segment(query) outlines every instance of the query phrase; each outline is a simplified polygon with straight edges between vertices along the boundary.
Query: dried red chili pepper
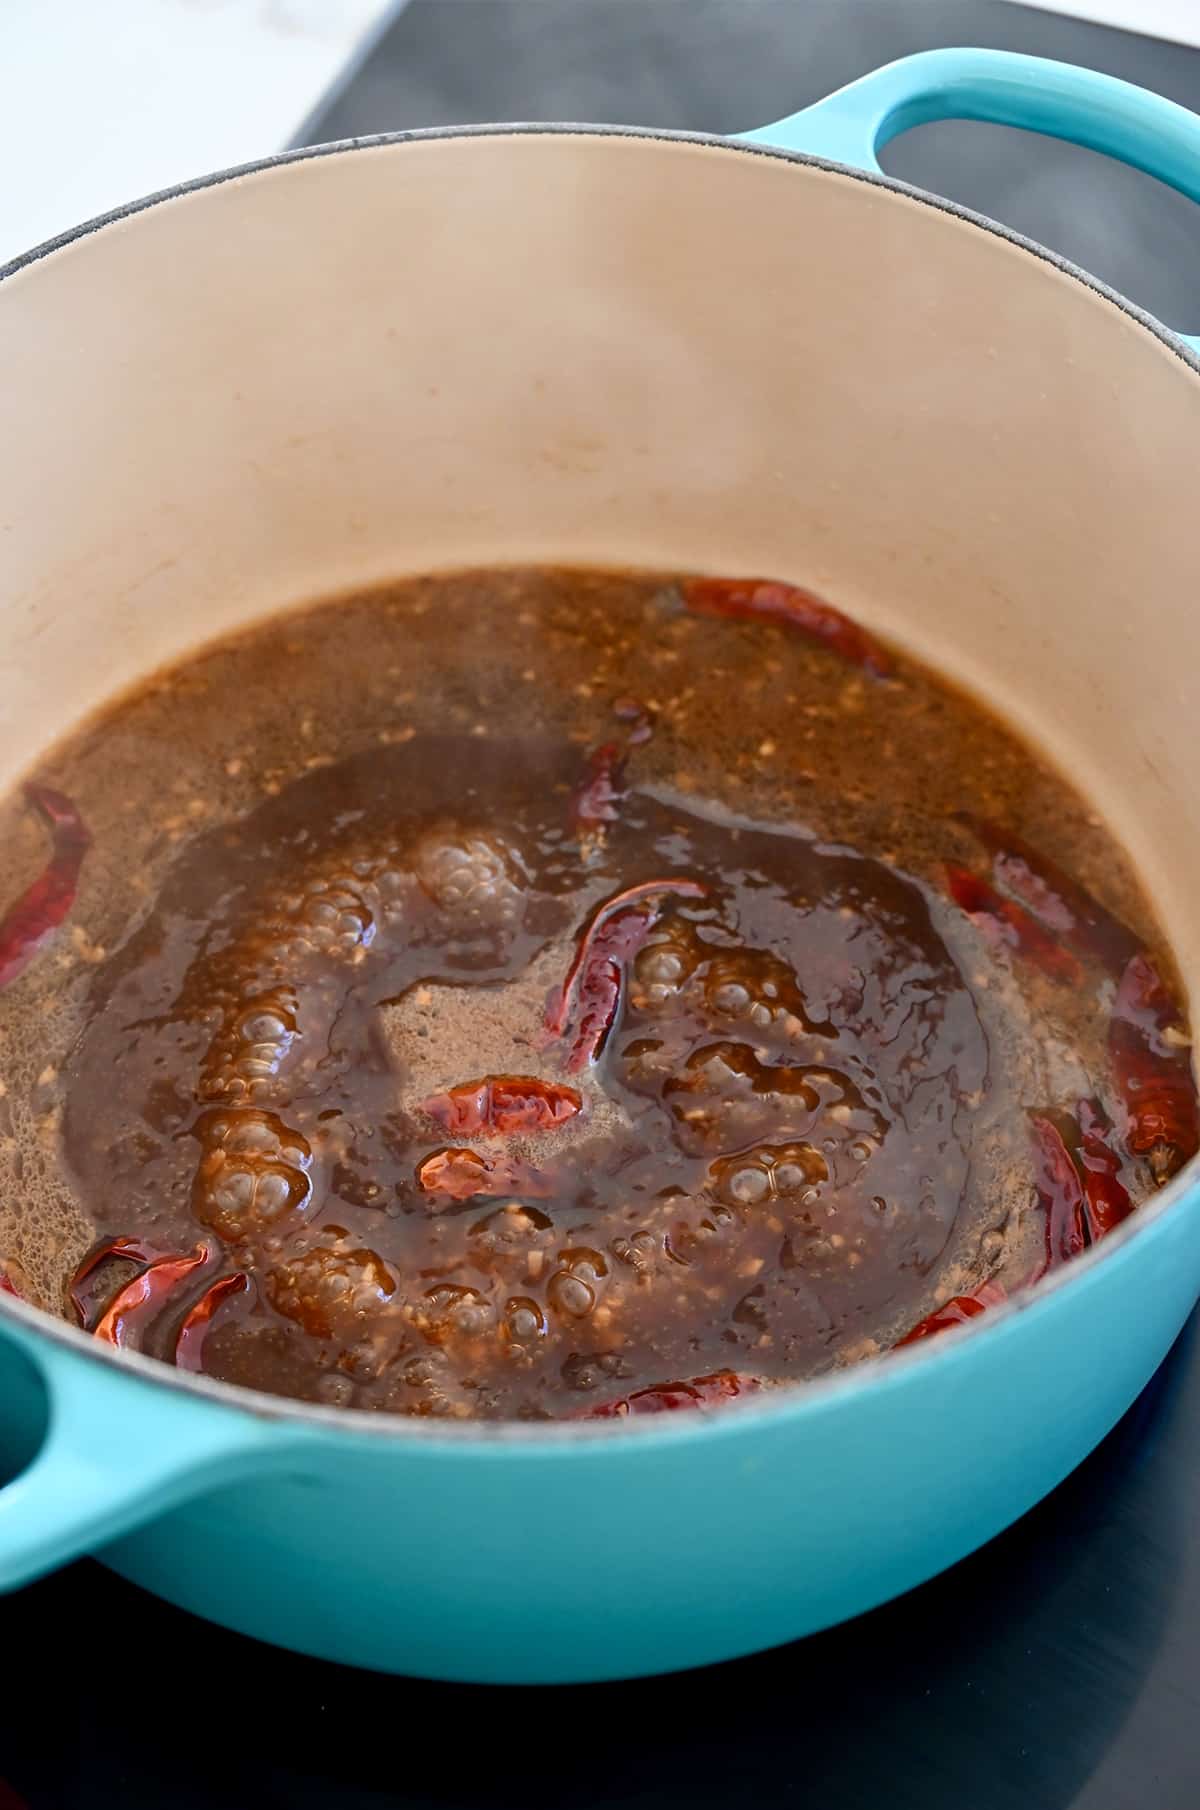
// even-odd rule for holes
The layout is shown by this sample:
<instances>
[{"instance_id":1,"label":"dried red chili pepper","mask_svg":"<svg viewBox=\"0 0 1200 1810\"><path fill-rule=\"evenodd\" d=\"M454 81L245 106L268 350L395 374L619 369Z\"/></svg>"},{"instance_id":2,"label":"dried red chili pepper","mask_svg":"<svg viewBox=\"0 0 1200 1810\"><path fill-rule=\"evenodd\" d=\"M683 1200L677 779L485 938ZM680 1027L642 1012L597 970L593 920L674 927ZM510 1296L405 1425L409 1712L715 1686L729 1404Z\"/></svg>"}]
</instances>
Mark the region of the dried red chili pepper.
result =
<instances>
[{"instance_id":1,"label":"dried red chili pepper","mask_svg":"<svg viewBox=\"0 0 1200 1810\"><path fill-rule=\"evenodd\" d=\"M973 1293L954 1297L926 1316L898 1341L895 1350L956 1326L967 1324L972 1319L989 1308L1000 1304L1008 1298L1005 1288L996 1281L987 1281L980 1285Z\"/></svg>"},{"instance_id":2,"label":"dried red chili pepper","mask_svg":"<svg viewBox=\"0 0 1200 1810\"><path fill-rule=\"evenodd\" d=\"M964 820L993 856L993 871L998 884L1066 942L1080 956L1097 961L1118 973L1139 947L1137 937L1068 873L1013 832L985 820L965 816Z\"/></svg>"},{"instance_id":3,"label":"dried red chili pepper","mask_svg":"<svg viewBox=\"0 0 1200 1810\"><path fill-rule=\"evenodd\" d=\"M707 896L708 889L698 881L663 879L640 883L624 890L598 905L581 934L571 966L561 988L552 993L547 1003L545 1030L552 1039L564 1034L573 1016L578 1023L567 1065L569 1072L577 1072L599 1054L619 1006L625 962L644 945L660 913L662 894L699 898Z\"/></svg>"},{"instance_id":4,"label":"dried red chili pepper","mask_svg":"<svg viewBox=\"0 0 1200 1810\"><path fill-rule=\"evenodd\" d=\"M582 1110L582 1099L576 1088L531 1076L490 1076L456 1085L423 1101L421 1105L446 1131L456 1136L472 1136L482 1132L503 1135L552 1129L568 1121Z\"/></svg>"},{"instance_id":5,"label":"dried red chili pepper","mask_svg":"<svg viewBox=\"0 0 1200 1810\"><path fill-rule=\"evenodd\" d=\"M481 1194L490 1195L505 1193L544 1196L550 1191L547 1178L529 1166L488 1156L467 1148L443 1148L423 1159L416 1171L417 1183L424 1192L443 1195L454 1201L465 1201Z\"/></svg>"},{"instance_id":6,"label":"dried red chili pepper","mask_svg":"<svg viewBox=\"0 0 1200 1810\"><path fill-rule=\"evenodd\" d=\"M241 1271L219 1278L213 1282L188 1312L180 1326L175 1345L174 1360L176 1367L198 1373L202 1367L203 1345L214 1316L223 1303L240 1293L246 1292L250 1286L249 1275Z\"/></svg>"},{"instance_id":7,"label":"dried red chili pepper","mask_svg":"<svg viewBox=\"0 0 1200 1810\"><path fill-rule=\"evenodd\" d=\"M623 744L615 740L603 743L588 753L585 776L572 793L568 815L569 830L588 854L603 842L608 827L619 819L621 805L627 791L625 772L629 751L648 740L653 732L652 719L643 706L632 698L617 698L612 705L613 714L627 726Z\"/></svg>"},{"instance_id":8,"label":"dried red chili pepper","mask_svg":"<svg viewBox=\"0 0 1200 1810\"><path fill-rule=\"evenodd\" d=\"M122 1348L128 1347L131 1335L140 1332L162 1309L184 1280L213 1259L212 1246L200 1242L189 1255L164 1257L155 1261L117 1292L93 1330L93 1337Z\"/></svg>"},{"instance_id":9,"label":"dried red chili pepper","mask_svg":"<svg viewBox=\"0 0 1200 1810\"><path fill-rule=\"evenodd\" d=\"M1157 1182L1164 1182L1195 1154L1200 1146L1200 1121L1195 1084L1188 1053L1190 1042L1177 1004L1153 959L1144 950L1130 959L1119 982L1110 1025L1109 1046L1115 1079L1128 1117L1124 1138L1132 1152L1146 1158Z\"/></svg>"},{"instance_id":10,"label":"dried red chili pepper","mask_svg":"<svg viewBox=\"0 0 1200 1810\"><path fill-rule=\"evenodd\" d=\"M46 939L65 919L75 899L83 860L92 840L73 804L63 794L46 786L30 783L25 788L25 796L43 818L52 833L52 856L40 875L0 921L0 989L9 984L30 964Z\"/></svg>"},{"instance_id":11,"label":"dried red chili pepper","mask_svg":"<svg viewBox=\"0 0 1200 1810\"><path fill-rule=\"evenodd\" d=\"M1111 1146L1112 1128L1098 1101L1090 1099L1080 1100L1076 1115L1050 1111L1030 1115L1037 1195L1045 1218L1046 1256L1027 1281L1037 1281L1051 1269L1080 1255L1087 1245L1095 1244L1133 1211L1129 1196L1120 1180L1121 1159Z\"/></svg>"},{"instance_id":12,"label":"dried red chili pepper","mask_svg":"<svg viewBox=\"0 0 1200 1810\"><path fill-rule=\"evenodd\" d=\"M6 1293L18 1299L22 1298L20 1291L16 1288L6 1270L0 1267L0 1292Z\"/></svg>"},{"instance_id":13,"label":"dried red chili pepper","mask_svg":"<svg viewBox=\"0 0 1200 1810\"><path fill-rule=\"evenodd\" d=\"M845 660L876 677L886 677L893 669L893 659L867 631L802 588L771 580L695 577L683 580L679 588L683 606L694 613L744 619L770 619L782 624L831 649Z\"/></svg>"},{"instance_id":14,"label":"dried red chili pepper","mask_svg":"<svg viewBox=\"0 0 1200 1810\"><path fill-rule=\"evenodd\" d=\"M465 1149L443 1149L432 1153L418 1164L416 1175L417 1183L424 1192L444 1194L454 1201L468 1199L486 1190L490 1183L493 1168L487 1158L474 1151Z\"/></svg>"},{"instance_id":15,"label":"dried red chili pepper","mask_svg":"<svg viewBox=\"0 0 1200 1810\"><path fill-rule=\"evenodd\" d=\"M598 1057L617 1014L621 995L625 966L629 959L647 940L653 921L647 914L632 909L609 918L595 936L579 980L577 996L578 1020L576 1035L567 1062L568 1072L577 1072Z\"/></svg>"},{"instance_id":16,"label":"dried red chili pepper","mask_svg":"<svg viewBox=\"0 0 1200 1810\"><path fill-rule=\"evenodd\" d=\"M575 1419L614 1418L657 1412L702 1408L760 1390L763 1386L760 1379L725 1370L685 1381L654 1385L579 1411L570 1417Z\"/></svg>"},{"instance_id":17,"label":"dried red chili pepper","mask_svg":"<svg viewBox=\"0 0 1200 1810\"><path fill-rule=\"evenodd\" d=\"M1084 982L1083 969L1077 957L1062 945L1022 906L1000 894L991 884L968 869L948 862L945 869L951 898L983 930L1031 962L1050 978L1067 985L1078 986Z\"/></svg>"},{"instance_id":18,"label":"dried red chili pepper","mask_svg":"<svg viewBox=\"0 0 1200 1810\"><path fill-rule=\"evenodd\" d=\"M82 1293L82 1286L106 1259L117 1258L149 1264L166 1254L153 1248L134 1238L120 1236L106 1238L90 1251L77 1268L68 1287L68 1295L79 1317L80 1323L86 1327L89 1304Z\"/></svg>"},{"instance_id":19,"label":"dried red chili pepper","mask_svg":"<svg viewBox=\"0 0 1200 1810\"><path fill-rule=\"evenodd\" d=\"M1114 1128L1096 1099L1082 1099L1071 1124L1076 1128L1076 1140L1065 1137L1083 1185L1085 1222L1089 1243L1095 1244L1129 1216L1134 1209L1129 1195L1120 1179L1122 1156L1113 1148Z\"/></svg>"},{"instance_id":20,"label":"dried red chili pepper","mask_svg":"<svg viewBox=\"0 0 1200 1810\"><path fill-rule=\"evenodd\" d=\"M584 844L593 845L602 839L607 826L618 820L620 804L625 795L624 777L626 754L615 742L608 742L592 750L588 756L585 777L570 795L569 822L571 832Z\"/></svg>"},{"instance_id":21,"label":"dried red chili pepper","mask_svg":"<svg viewBox=\"0 0 1200 1810\"><path fill-rule=\"evenodd\" d=\"M1084 1189L1080 1174L1057 1126L1044 1114L1031 1115L1036 1190L1045 1217L1046 1259L1033 1278L1038 1279L1049 1270L1079 1255L1085 1247L1084 1218Z\"/></svg>"}]
</instances>

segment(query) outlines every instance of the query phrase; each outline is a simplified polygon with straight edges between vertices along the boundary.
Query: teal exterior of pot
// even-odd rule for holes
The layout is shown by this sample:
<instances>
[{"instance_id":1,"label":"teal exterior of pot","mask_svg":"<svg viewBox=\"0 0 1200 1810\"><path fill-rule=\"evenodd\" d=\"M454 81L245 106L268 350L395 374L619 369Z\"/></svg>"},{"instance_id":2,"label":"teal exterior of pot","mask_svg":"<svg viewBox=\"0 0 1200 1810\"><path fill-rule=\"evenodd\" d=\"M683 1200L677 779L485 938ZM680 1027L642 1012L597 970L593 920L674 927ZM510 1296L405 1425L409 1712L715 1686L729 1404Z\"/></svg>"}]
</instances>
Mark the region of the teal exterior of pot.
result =
<instances>
[{"instance_id":1,"label":"teal exterior of pot","mask_svg":"<svg viewBox=\"0 0 1200 1810\"><path fill-rule=\"evenodd\" d=\"M286 1408L158 1375L151 1363L94 1351L68 1331L49 1337L28 1309L8 1328L47 1381L55 1405L48 1437L35 1463L0 1495L0 1581L10 1587L85 1549L167 1600L247 1634L341 1662L444 1679L533 1683L602 1680L705 1664L789 1640L857 1614L926 1580L1001 1531L1065 1477L1120 1418L1161 1362L1200 1293L1200 1191L1179 1184L1143 1224L994 1320L836 1379L702 1420L684 1416L572 1429L430 1430Z\"/></svg>"},{"instance_id":2,"label":"teal exterior of pot","mask_svg":"<svg viewBox=\"0 0 1200 1810\"><path fill-rule=\"evenodd\" d=\"M249 1635L342 1662L445 1679L532 1684L610 1679L704 1664L793 1639L869 1609L941 1571L1009 1525L1072 1470L1127 1410L1162 1360L1200 1294L1200 1186L1189 1171L1107 1243L1025 1299L894 1358L703 1418L684 1415L593 1426L488 1428L382 1421L240 1394L94 1344L21 1303L0 1297L0 1425L15 1478L0 1492L0 1587L13 1588L85 1551L178 1605ZM1109 78L995 52L934 52L882 70L795 118L747 136L747 147L805 151L872 172L878 147L907 124L954 115L1032 127L1112 151L1200 199L1200 119Z\"/></svg>"}]
</instances>

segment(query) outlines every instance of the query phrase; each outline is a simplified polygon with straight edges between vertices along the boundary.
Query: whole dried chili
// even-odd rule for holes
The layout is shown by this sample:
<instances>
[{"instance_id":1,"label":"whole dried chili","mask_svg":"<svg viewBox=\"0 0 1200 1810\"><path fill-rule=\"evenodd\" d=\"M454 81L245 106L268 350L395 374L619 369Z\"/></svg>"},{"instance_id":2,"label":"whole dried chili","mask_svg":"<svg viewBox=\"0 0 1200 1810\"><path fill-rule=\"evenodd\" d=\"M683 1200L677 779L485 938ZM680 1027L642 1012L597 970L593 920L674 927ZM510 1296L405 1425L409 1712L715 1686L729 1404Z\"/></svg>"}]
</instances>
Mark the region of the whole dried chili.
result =
<instances>
[{"instance_id":1,"label":"whole dried chili","mask_svg":"<svg viewBox=\"0 0 1200 1810\"><path fill-rule=\"evenodd\" d=\"M547 1003L545 1030L552 1039L563 1035L574 1019L576 1032L566 1067L575 1073L598 1056L619 1008L625 964L645 943L659 916L663 894L697 898L707 897L708 889L698 881L662 879L633 885L600 904L584 927L572 962L561 988L554 991Z\"/></svg>"},{"instance_id":2,"label":"whole dried chili","mask_svg":"<svg viewBox=\"0 0 1200 1810\"><path fill-rule=\"evenodd\" d=\"M122 1348L128 1348L132 1335L142 1332L176 1292L180 1284L213 1259L214 1252L210 1245L200 1242L189 1255L164 1257L156 1260L117 1292L93 1330L93 1337Z\"/></svg>"},{"instance_id":3,"label":"whole dried chili","mask_svg":"<svg viewBox=\"0 0 1200 1810\"><path fill-rule=\"evenodd\" d=\"M1119 981L1110 1024L1109 1047L1114 1075L1127 1115L1125 1141L1135 1154L1145 1157L1158 1184L1168 1179L1200 1148L1200 1125L1195 1084L1188 1052L1190 1043L1178 1006L1153 959L1143 951L1130 958Z\"/></svg>"},{"instance_id":4,"label":"whole dried chili","mask_svg":"<svg viewBox=\"0 0 1200 1810\"><path fill-rule=\"evenodd\" d=\"M134 1238L119 1236L106 1238L93 1248L78 1266L68 1287L68 1296L78 1315L81 1325L87 1326L89 1303L83 1292L83 1285L105 1261L116 1258L148 1264L167 1254L153 1248Z\"/></svg>"},{"instance_id":5,"label":"whole dried chili","mask_svg":"<svg viewBox=\"0 0 1200 1810\"><path fill-rule=\"evenodd\" d=\"M999 885L1059 936L1079 957L1096 960L1118 974L1139 946L1137 937L1074 878L1016 834L985 820L968 817L963 819L992 855L994 876Z\"/></svg>"},{"instance_id":6,"label":"whole dried chili","mask_svg":"<svg viewBox=\"0 0 1200 1810\"><path fill-rule=\"evenodd\" d=\"M441 1149L427 1156L417 1167L416 1178L421 1189L428 1193L440 1193L453 1200L464 1200L486 1191L490 1185L494 1167L485 1156L468 1149Z\"/></svg>"},{"instance_id":7,"label":"whole dried chili","mask_svg":"<svg viewBox=\"0 0 1200 1810\"><path fill-rule=\"evenodd\" d=\"M1081 1100L1077 1117L1063 1113L1031 1115L1037 1194L1045 1219L1046 1255L1028 1281L1038 1281L1047 1271L1081 1254L1087 1243L1095 1243L1133 1210L1128 1195L1119 1179L1120 1160L1107 1142L1112 1129L1097 1101ZM955 1296L922 1320L897 1342L896 1349L970 1320L1009 1297L998 1281L987 1281L971 1294Z\"/></svg>"},{"instance_id":8,"label":"whole dried chili","mask_svg":"<svg viewBox=\"0 0 1200 1810\"><path fill-rule=\"evenodd\" d=\"M603 843L608 827L619 819L621 803L626 795L626 766L630 750L648 740L653 732L653 721L645 708L634 699L621 697L613 701L613 714L626 725L623 741L610 740L591 750L587 756L585 776L572 792L568 814L568 827L587 857Z\"/></svg>"},{"instance_id":9,"label":"whole dried chili","mask_svg":"<svg viewBox=\"0 0 1200 1810\"><path fill-rule=\"evenodd\" d=\"M180 1326L175 1345L174 1360L176 1367L194 1372L201 1371L204 1342L216 1312L224 1303L236 1295L250 1290L250 1279L246 1273L240 1271L219 1278L211 1284L187 1313Z\"/></svg>"},{"instance_id":10,"label":"whole dried chili","mask_svg":"<svg viewBox=\"0 0 1200 1810\"><path fill-rule=\"evenodd\" d=\"M75 807L60 791L32 782L25 787L25 796L46 822L52 837L52 856L40 875L0 920L0 989L9 984L30 964L49 935L63 923L75 899L82 863L92 840Z\"/></svg>"},{"instance_id":11,"label":"whole dried chili","mask_svg":"<svg viewBox=\"0 0 1200 1810\"><path fill-rule=\"evenodd\" d=\"M958 1325L964 1325L987 1309L1003 1303L1008 1297L1005 1288L996 1281L986 1281L970 1294L955 1296L926 1316L899 1340L894 1348L898 1349Z\"/></svg>"},{"instance_id":12,"label":"whole dried chili","mask_svg":"<svg viewBox=\"0 0 1200 1810\"><path fill-rule=\"evenodd\" d=\"M595 846L603 837L607 826L617 821L621 802L626 793L624 781L626 754L615 742L606 742L588 754L585 777L572 793L569 810L569 823L572 834L587 847Z\"/></svg>"},{"instance_id":13,"label":"whole dried chili","mask_svg":"<svg viewBox=\"0 0 1200 1810\"><path fill-rule=\"evenodd\" d=\"M6 1270L0 1265L0 1292L6 1293L17 1299L21 1299L20 1291L16 1288Z\"/></svg>"},{"instance_id":14,"label":"whole dried chili","mask_svg":"<svg viewBox=\"0 0 1200 1810\"><path fill-rule=\"evenodd\" d=\"M987 934L1011 948L1050 978L1066 985L1079 986L1085 979L1079 959L1049 932L1022 906L1002 895L990 883L967 868L948 862L945 868L950 895L956 904Z\"/></svg>"},{"instance_id":15,"label":"whole dried chili","mask_svg":"<svg viewBox=\"0 0 1200 1810\"><path fill-rule=\"evenodd\" d=\"M1055 1114L1054 1119L1082 1183L1085 1228L1089 1244L1095 1244L1129 1216L1133 1209L1129 1195L1120 1179L1122 1158L1113 1147L1113 1128L1098 1100L1085 1098L1078 1103L1075 1115Z\"/></svg>"},{"instance_id":16,"label":"whole dried chili","mask_svg":"<svg viewBox=\"0 0 1200 1810\"><path fill-rule=\"evenodd\" d=\"M726 1370L685 1381L654 1385L579 1411L571 1417L577 1419L623 1418L632 1415L703 1408L760 1390L763 1386L759 1379Z\"/></svg>"},{"instance_id":17,"label":"whole dried chili","mask_svg":"<svg viewBox=\"0 0 1200 1810\"><path fill-rule=\"evenodd\" d=\"M420 1106L453 1136L472 1136L482 1132L503 1135L552 1129L568 1121L582 1110L582 1098L575 1088L536 1077L503 1075L464 1082L424 1100Z\"/></svg>"},{"instance_id":18,"label":"whole dried chili","mask_svg":"<svg viewBox=\"0 0 1200 1810\"><path fill-rule=\"evenodd\" d=\"M444 1148L430 1154L417 1166L416 1181L424 1193L443 1195L453 1201L464 1201L478 1196L505 1193L544 1196L550 1191L547 1179L531 1167L464 1148Z\"/></svg>"},{"instance_id":19,"label":"whole dried chili","mask_svg":"<svg viewBox=\"0 0 1200 1810\"><path fill-rule=\"evenodd\" d=\"M867 631L804 589L773 580L695 577L682 580L679 589L684 607L694 613L734 618L773 620L832 650L851 664L878 678L891 674L894 663L890 655Z\"/></svg>"},{"instance_id":20,"label":"whole dried chili","mask_svg":"<svg viewBox=\"0 0 1200 1810\"><path fill-rule=\"evenodd\" d=\"M1080 1174L1058 1128L1047 1115L1031 1115L1036 1190L1045 1218L1046 1255L1034 1278L1038 1279L1049 1270L1079 1255L1085 1247L1084 1216L1084 1189Z\"/></svg>"}]
</instances>

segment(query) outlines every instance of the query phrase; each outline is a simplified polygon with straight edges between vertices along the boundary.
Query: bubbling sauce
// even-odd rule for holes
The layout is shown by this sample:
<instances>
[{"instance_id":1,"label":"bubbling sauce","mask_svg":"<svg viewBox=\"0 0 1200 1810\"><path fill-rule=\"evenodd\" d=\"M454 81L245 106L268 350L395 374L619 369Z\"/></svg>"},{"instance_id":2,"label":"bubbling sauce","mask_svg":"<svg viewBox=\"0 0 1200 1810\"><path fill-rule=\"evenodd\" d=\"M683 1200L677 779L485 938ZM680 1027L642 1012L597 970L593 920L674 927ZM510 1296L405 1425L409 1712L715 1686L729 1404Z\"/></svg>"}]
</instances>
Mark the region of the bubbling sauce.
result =
<instances>
[{"instance_id":1,"label":"bubbling sauce","mask_svg":"<svg viewBox=\"0 0 1200 1810\"><path fill-rule=\"evenodd\" d=\"M275 619L198 654L113 705L39 763L36 783L0 808L0 844L15 903L0 925L0 1236L8 1286L108 1339L232 1382L303 1399L415 1415L534 1419L705 1406L860 1360L974 1317L1105 1235L1196 1150L1196 1097L1173 972L1125 858L1083 800L981 706L787 586L534 568L415 579Z\"/></svg>"}]
</instances>

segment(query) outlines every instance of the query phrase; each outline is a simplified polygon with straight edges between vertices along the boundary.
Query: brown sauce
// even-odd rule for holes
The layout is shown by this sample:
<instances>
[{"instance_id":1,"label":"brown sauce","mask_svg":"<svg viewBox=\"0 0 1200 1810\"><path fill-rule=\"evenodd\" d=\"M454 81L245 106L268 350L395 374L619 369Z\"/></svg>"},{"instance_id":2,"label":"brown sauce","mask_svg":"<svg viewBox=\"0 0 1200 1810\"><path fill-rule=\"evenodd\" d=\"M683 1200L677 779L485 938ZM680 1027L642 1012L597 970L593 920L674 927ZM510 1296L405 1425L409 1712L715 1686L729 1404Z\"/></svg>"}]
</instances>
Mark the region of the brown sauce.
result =
<instances>
[{"instance_id":1,"label":"brown sauce","mask_svg":"<svg viewBox=\"0 0 1200 1810\"><path fill-rule=\"evenodd\" d=\"M0 927L0 1241L12 1286L104 1336L236 1383L297 1397L400 1413L525 1418L696 1404L828 1371L975 1314L1104 1235L1195 1150L1195 1094L1172 970L1124 856L1078 794L980 705L781 586L739 593L654 575L533 569L412 580L273 620L206 650L118 702L39 763L40 810L18 795L0 809L0 848L16 905ZM61 913L26 960L32 905L57 793L91 834L86 849L57 823Z\"/></svg>"}]
</instances>

